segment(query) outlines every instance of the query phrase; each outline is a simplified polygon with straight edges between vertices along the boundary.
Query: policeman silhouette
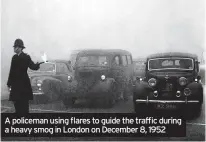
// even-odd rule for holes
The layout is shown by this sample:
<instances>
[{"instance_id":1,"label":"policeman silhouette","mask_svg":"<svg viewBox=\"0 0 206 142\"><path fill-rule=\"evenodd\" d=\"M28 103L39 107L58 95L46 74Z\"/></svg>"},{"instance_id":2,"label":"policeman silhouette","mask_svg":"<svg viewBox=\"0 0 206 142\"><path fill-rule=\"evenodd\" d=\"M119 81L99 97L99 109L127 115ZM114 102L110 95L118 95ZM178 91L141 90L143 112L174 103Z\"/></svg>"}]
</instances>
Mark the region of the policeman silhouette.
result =
<instances>
[{"instance_id":1,"label":"policeman silhouette","mask_svg":"<svg viewBox=\"0 0 206 142\"><path fill-rule=\"evenodd\" d=\"M24 115L28 113L29 113L29 100L31 100L33 99L33 95L29 77L28 78L27 69L29 68L33 70L38 70L40 65L41 64L37 63L35 64L31 59L29 55L23 52L24 47L25 49L23 41L20 39L16 39L14 43L14 52L16 53L12 58L10 70L8 80L7 85L10 90L10 94L9 99L11 101L13 101L16 113L19 114Z\"/></svg>"}]
</instances>

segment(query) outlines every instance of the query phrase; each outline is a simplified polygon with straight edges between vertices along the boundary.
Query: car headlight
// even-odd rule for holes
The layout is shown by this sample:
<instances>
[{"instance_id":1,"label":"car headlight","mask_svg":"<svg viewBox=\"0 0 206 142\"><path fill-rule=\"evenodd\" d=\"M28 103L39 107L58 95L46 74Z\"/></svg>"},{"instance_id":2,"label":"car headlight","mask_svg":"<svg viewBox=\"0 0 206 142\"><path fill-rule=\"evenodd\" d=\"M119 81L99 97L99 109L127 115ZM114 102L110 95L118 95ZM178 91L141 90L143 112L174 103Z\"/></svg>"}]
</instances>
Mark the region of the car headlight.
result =
<instances>
[{"instance_id":1,"label":"car headlight","mask_svg":"<svg viewBox=\"0 0 206 142\"><path fill-rule=\"evenodd\" d=\"M149 79L148 83L150 84L148 85L152 87L156 85L157 81L155 78L150 78L152 79Z\"/></svg>"},{"instance_id":2,"label":"car headlight","mask_svg":"<svg viewBox=\"0 0 206 142\"><path fill-rule=\"evenodd\" d=\"M143 78L139 77L136 77L136 80L141 81L143 81Z\"/></svg>"},{"instance_id":3,"label":"car headlight","mask_svg":"<svg viewBox=\"0 0 206 142\"><path fill-rule=\"evenodd\" d=\"M37 86L40 87L41 87L42 83L42 80L37 80Z\"/></svg>"},{"instance_id":4,"label":"car headlight","mask_svg":"<svg viewBox=\"0 0 206 142\"><path fill-rule=\"evenodd\" d=\"M72 79L72 77L70 76L68 76L68 81L71 81Z\"/></svg>"},{"instance_id":5,"label":"car headlight","mask_svg":"<svg viewBox=\"0 0 206 142\"><path fill-rule=\"evenodd\" d=\"M180 77L179 79L179 83L182 87L183 86L187 84L187 79L184 77Z\"/></svg>"},{"instance_id":6,"label":"car headlight","mask_svg":"<svg viewBox=\"0 0 206 142\"><path fill-rule=\"evenodd\" d=\"M105 80L106 78L106 76L105 75L101 75L101 80Z\"/></svg>"}]
</instances>

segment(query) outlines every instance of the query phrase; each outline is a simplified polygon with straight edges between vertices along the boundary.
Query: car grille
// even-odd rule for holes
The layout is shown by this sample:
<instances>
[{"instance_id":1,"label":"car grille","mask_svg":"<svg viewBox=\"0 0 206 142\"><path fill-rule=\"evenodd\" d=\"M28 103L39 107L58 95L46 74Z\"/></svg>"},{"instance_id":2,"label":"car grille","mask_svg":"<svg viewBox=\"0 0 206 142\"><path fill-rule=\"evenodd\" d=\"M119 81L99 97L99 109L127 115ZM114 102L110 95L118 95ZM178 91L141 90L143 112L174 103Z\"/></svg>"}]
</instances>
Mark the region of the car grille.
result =
<instances>
[{"instance_id":1,"label":"car grille","mask_svg":"<svg viewBox=\"0 0 206 142\"><path fill-rule=\"evenodd\" d=\"M32 86L32 91L33 93L38 92L40 91L38 87L36 86Z\"/></svg>"},{"instance_id":2,"label":"car grille","mask_svg":"<svg viewBox=\"0 0 206 142\"><path fill-rule=\"evenodd\" d=\"M162 91L166 92L170 92L174 90L173 85L172 83L166 83L164 87L163 86Z\"/></svg>"},{"instance_id":3,"label":"car grille","mask_svg":"<svg viewBox=\"0 0 206 142\"><path fill-rule=\"evenodd\" d=\"M98 80L100 80L100 76L98 76L91 72L79 72L78 77L78 90L83 93L87 92L92 89L93 85L94 86Z\"/></svg>"},{"instance_id":4,"label":"car grille","mask_svg":"<svg viewBox=\"0 0 206 142\"><path fill-rule=\"evenodd\" d=\"M79 72L79 77L82 78L88 78L92 77L92 72Z\"/></svg>"},{"instance_id":5,"label":"car grille","mask_svg":"<svg viewBox=\"0 0 206 142\"><path fill-rule=\"evenodd\" d=\"M158 82L158 87L159 91L164 92L176 92L177 88L178 88L177 79L169 80L163 79L158 81L159 83Z\"/></svg>"}]
</instances>

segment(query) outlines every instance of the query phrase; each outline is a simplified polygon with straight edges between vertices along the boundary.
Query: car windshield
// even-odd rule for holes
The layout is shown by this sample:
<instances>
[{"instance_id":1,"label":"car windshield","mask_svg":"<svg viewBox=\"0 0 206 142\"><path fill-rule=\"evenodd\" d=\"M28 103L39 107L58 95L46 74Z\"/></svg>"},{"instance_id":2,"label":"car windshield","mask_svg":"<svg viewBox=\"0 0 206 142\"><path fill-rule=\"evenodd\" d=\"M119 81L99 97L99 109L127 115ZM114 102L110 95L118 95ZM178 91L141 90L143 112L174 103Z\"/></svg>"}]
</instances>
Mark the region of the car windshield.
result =
<instances>
[{"instance_id":1,"label":"car windshield","mask_svg":"<svg viewBox=\"0 0 206 142\"><path fill-rule=\"evenodd\" d=\"M160 58L158 59L150 59L148 63L148 69L151 70L157 70L170 69L174 69L189 70L193 70L194 67L193 60L189 58Z\"/></svg>"},{"instance_id":2,"label":"car windshield","mask_svg":"<svg viewBox=\"0 0 206 142\"><path fill-rule=\"evenodd\" d=\"M82 56L77 59L77 66L107 66L108 64L108 60L106 56L95 56L91 55L93 56Z\"/></svg>"},{"instance_id":3,"label":"car windshield","mask_svg":"<svg viewBox=\"0 0 206 142\"><path fill-rule=\"evenodd\" d=\"M41 63L39 70L36 71L38 72L55 72L55 64L53 63L43 63L42 65ZM28 69L29 72L34 72L34 70Z\"/></svg>"}]
</instances>

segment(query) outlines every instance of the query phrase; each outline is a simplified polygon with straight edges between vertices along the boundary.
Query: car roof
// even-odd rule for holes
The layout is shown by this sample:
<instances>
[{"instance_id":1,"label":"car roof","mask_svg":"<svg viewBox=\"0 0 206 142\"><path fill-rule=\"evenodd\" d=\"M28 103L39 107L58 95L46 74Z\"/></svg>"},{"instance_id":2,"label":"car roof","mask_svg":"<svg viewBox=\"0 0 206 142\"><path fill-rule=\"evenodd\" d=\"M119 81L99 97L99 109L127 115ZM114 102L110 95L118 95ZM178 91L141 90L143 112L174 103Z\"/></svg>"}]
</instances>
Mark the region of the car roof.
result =
<instances>
[{"instance_id":1,"label":"car roof","mask_svg":"<svg viewBox=\"0 0 206 142\"><path fill-rule=\"evenodd\" d=\"M120 49L85 49L87 50L82 50L77 54L80 55L89 55L93 54L104 55L108 54L109 55L115 55L118 54L123 55L127 54L125 55L130 55L132 54L128 51Z\"/></svg>"},{"instance_id":2,"label":"car roof","mask_svg":"<svg viewBox=\"0 0 206 142\"><path fill-rule=\"evenodd\" d=\"M172 57L181 57L188 58L192 58L197 60L198 58L198 56L194 54L189 53L177 52L164 52L162 53L158 53L152 54L146 57L148 58L146 59L157 58Z\"/></svg>"}]
</instances>

